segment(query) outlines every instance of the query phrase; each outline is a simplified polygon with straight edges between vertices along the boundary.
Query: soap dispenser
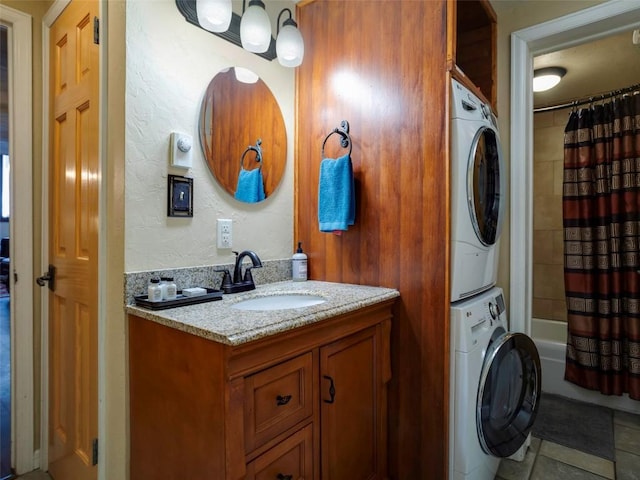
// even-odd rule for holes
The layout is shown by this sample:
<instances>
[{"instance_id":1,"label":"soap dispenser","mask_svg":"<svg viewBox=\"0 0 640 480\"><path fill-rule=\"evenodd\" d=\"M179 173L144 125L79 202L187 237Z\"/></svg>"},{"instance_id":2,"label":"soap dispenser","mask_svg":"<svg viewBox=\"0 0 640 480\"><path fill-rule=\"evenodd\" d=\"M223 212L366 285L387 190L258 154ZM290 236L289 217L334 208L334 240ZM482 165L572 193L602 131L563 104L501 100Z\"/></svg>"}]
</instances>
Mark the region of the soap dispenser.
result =
<instances>
[{"instance_id":1,"label":"soap dispenser","mask_svg":"<svg viewBox=\"0 0 640 480\"><path fill-rule=\"evenodd\" d=\"M307 255L303 251L301 246L301 242L298 242L298 246L296 252L292 257L292 277L293 281L307 281Z\"/></svg>"}]
</instances>

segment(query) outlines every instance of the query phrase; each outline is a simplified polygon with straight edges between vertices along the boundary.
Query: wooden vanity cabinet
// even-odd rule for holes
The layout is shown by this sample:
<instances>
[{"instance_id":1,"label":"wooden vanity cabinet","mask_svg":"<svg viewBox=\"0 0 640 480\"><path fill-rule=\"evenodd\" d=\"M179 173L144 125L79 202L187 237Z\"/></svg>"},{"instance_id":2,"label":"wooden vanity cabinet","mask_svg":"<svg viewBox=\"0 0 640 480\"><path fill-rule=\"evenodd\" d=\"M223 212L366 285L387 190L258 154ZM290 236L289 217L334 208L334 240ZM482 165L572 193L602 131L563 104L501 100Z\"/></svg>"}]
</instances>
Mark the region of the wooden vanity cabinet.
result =
<instances>
[{"instance_id":1,"label":"wooden vanity cabinet","mask_svg":"<svg viewBox=\"0 0 640 480\"><path fill-rule=\"evenodd\" d=\"M320 349L320 367L321 395L320 413L321 437L321 463L322 479L328 480L357 479L377 479L386 477L386 407L383 411L381 406L386 404L386 393L379 386L385 378L389 378L388 365L381 356L382 337L377 328L373 327L332 343Z\"/></svg>"},{"instance_id":2,"label":"wooden vanity cabinet","mask_svg":"<svg viewBox=\"0 0 640 480\"><path fill-rule=\"evenodd\" d=\"M313 469L313 433L312 426L310 423L266 452L247 464L246 480L289 480L310 479L314 478Z\"/></svg>"},{"instance_id":3,"label":"wooden vanity cabinet","mask_svg":"<svg viewBox=\"0 0 640 480\"><path fill-rule=\"evenodd\" d=\"M389 343L392 301L373 306L237 346L229 346L134 316L129 316L131 479L262 479L267 480L336 479L387 479L387 384L391 377Z\"/></svg>"}]
</instances>

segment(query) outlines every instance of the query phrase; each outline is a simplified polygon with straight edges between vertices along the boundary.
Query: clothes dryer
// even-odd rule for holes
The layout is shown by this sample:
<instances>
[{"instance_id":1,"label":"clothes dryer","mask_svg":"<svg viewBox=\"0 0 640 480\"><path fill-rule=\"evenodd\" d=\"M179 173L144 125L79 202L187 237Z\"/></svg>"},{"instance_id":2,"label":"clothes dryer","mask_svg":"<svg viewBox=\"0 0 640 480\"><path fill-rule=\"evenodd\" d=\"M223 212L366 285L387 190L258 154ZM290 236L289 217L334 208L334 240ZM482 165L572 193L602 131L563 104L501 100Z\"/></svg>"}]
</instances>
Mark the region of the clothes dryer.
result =
<instances>
[{"instance_id":1,"label":"clothes dryer","mask_svg":"<svg viewBox=\"0 0 640 480\"><path fill-rule=\"evenodd\" d=\"M493 480L501 458L513 455L526 441L537 414L541 383L541 372L539 356L533 340L526 335L507 331L507 318L502 290L496 286L490 290L451 306L451 358L450 431L450 477L454 480Z\"/></svg>"},{"instance_id":2,"label":"clothes dryer","mask_svg":"<svg viewBox=\"0 0 640 480\"><path fill-rule=\"evenodd\" d=\"M492 112L489 104L483 102L469 90L455 80L452 80L451 113L451 301L455 302L470 297L496 285L499 239L504 218L504 207L506 200L506 181L496 119Z\"/></svg>"}]
</instances>

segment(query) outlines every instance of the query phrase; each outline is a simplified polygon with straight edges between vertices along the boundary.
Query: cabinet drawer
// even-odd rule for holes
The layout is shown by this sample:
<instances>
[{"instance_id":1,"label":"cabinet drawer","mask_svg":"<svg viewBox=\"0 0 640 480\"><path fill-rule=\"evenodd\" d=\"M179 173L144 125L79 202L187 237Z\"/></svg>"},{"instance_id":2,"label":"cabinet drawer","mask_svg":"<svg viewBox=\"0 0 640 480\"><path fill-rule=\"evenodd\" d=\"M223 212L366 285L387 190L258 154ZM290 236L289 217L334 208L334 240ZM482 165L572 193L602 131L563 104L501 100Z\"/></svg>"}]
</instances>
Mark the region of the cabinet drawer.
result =
<instances>
[{"instance_id":1,"label":"cabinet drawer","mask_svg":"<svg viewBox=\"0 0 640 480\"><path fill-rule=\"evenodd\" d=\"M312 424L310 424L292 435L248 464L246 480L312 480L313 474Z\"/></svg>"},{"instance_id":2,"label":"cabinet drawer","mask_svg":"<svg viewBox=\"0 0 640 480\"><path fill-rule=\"evenodd\" d=\"M250 452L312 414L313 408L312 402L313 394L313 356L310 352L245 378L245 437L246 451Z\"/></svg>"}]
</instances>

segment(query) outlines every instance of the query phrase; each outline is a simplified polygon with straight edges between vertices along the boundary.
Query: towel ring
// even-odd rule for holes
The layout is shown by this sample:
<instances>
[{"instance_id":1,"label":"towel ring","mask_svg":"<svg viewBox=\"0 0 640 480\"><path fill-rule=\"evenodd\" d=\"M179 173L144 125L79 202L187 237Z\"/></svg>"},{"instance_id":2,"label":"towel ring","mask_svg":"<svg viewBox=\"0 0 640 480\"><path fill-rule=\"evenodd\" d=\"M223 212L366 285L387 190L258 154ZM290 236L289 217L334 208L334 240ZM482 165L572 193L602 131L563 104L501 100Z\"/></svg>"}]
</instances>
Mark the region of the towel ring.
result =
<instances>
[{"instance_id":1,"label":"towel ring","mask_svg":"<svg viewBox=\"0 0 640 480\"><path fill-rule=\"evenodd\" d=\"M324 152L325 145L329 137L334 134L339 134L341 137L341 146L344 148L349 148L348 154L350 157L352 150L352 143L351 138L349 134L349 124L347 120L343 120L339 127L334 128L325 138L322 145L322 158L326 158Z\"/></svg>"},{"instance_id":2,"label":"towel ring","mask_svg":"<svg viewBox=\"0 0 640 480\"><path fill-rule=\"evenodd\" d=\"M257 154L255 160L258 164L262 162L262 151L261 146L260 146L262 142L261 139L257 139L256 145L255 146L251 145L248 146L243 153L241 157L240 164L241 169L245 169L244 168L243 164L244 158L248 152L253 151Z\"/></svg>"}]
</instances>

